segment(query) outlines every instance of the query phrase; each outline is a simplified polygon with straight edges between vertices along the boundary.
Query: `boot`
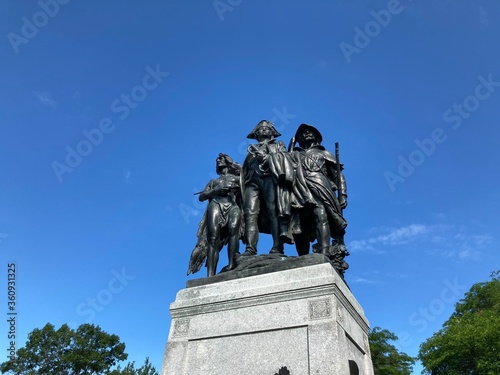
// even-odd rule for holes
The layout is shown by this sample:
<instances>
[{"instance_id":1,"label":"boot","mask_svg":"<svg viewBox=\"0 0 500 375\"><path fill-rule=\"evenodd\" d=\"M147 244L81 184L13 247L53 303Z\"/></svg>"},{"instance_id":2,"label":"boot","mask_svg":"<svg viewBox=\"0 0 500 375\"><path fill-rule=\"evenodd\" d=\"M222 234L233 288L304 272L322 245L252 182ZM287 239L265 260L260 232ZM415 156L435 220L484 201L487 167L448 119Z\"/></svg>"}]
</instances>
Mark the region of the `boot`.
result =
<instances>
[{"instance_id":1,"label":"boot","mask_svg":"<svg viewBox=\"0 0 500 375\"><path fill-rule=\"evenodd\" d=\"M279 245L277 246L273 246L269 253L270 254L278 254L282 255L284 254L283 245Z\"/></svg>"}]
</instances>

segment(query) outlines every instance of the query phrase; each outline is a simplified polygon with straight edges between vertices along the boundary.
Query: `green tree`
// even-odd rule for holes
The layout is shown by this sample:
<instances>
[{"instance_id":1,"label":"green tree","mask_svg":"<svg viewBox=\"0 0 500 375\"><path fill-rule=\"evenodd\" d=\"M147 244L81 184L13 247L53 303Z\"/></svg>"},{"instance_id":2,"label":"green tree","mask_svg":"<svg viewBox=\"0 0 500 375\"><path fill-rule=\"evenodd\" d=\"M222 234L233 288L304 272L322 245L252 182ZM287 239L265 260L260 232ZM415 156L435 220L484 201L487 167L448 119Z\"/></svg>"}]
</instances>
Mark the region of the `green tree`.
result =
<instances>
[{"instance_id":1,"label":"green tree","mask_svg":"<svg viewBox=\"0 0 500 375\"><path fill-rule=\"evenodd\" d=\"M52 324L48 323L41 329L34 329L29 335L25 347L19 349L14 360L5 362L0 365L0 370L3 374L7 372L17 375L97 375L105 374L122 375L159 375L147 358L144 366L134 369L134 363L129 364L122 370L127 372L115 372L118 370L111 370L118 362L126 360L128 356L125 352L125 344L121 342L117 335L111 335L105 332L99 327L92 324L82 324L75 330L70 329L65 323L57 331Z\"/></svg>"},{"instance_id":2,"label":"green tree","mask_svg":"<svg viewBox=\"0 0 500 375\"><path fill-rule=\"evenodd\" d=\"M110 372L109 375L158 375L158 372L150 362L148 356L145 361L144 365L137 369L135 369L135 362L128 363L122 370L120 365L117 369Z\"/></svg>"},{"instance_id":3,"label":"green tree","mask_svg":"<svg viewBox=\"0 0 500 375\"><path fill-rule=\"evenodd\" d=\"M500 271L491 273L491 281L474 284L461 300L455 305L455 311L447 321L443 324L443 328L420 345L419 358L422 362L424 367L423 373L434 375L496 375L500 374Z\"/></svg>"},{"instance_id":4,"label":"green tree","mask_svg":"<svg viewBox=\"0 0 500 375\"><path fill-rule=\"evenodd\" d=\"M398 337L393 333L379 327L374 327L369 334L369 341L370 349L375 375L410 375L416 358L411 357L405 353L398 351L396 347L388 342L391 341L397 341Z\"/></svg>"}]
</instances>

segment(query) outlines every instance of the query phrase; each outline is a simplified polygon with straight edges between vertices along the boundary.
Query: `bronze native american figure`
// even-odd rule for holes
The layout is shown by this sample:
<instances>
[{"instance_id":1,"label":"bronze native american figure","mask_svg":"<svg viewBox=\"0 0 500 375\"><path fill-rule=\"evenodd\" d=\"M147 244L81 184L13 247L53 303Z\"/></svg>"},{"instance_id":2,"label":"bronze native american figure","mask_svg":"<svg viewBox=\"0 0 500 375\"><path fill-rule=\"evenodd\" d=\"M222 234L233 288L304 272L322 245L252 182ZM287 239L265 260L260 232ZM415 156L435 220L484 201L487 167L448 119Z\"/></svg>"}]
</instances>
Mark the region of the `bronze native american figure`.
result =
<instances>
[{"instance_id":1,"label":"bronze native american figure","mask_svg":"<svg viewBox=\"0 0 500 375\"><path fill-rule=\"evenodd\" d=\"M242 236L242 218L240 184L240 165L227 155L220 153L216 160L216 171L219 177L210 181L202 192L200 192L199 201L209 200L208 204L197 233L198 241L192 253L189 268L187 274L198 272L206 258L207 277L215 275L220 251L227 243L229 264L228 269L233 269L235 265L235 258L239 251L239 241Z\"/></svg>"}]
</instances>

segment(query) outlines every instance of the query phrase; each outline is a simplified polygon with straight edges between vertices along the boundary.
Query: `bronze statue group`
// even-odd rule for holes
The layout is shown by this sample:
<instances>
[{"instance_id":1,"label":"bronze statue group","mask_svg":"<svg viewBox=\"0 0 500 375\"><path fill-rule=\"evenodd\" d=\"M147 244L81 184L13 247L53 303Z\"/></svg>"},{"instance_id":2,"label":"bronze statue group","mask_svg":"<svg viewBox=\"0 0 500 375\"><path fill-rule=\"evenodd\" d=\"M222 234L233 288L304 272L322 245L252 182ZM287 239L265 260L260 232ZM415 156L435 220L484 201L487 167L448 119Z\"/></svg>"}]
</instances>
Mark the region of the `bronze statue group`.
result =
<instances>
[{"instance_id":1,"label":"bronze statue group","mask_svg":"<svg viewBox=\"0 0 500 375\"><path fill-rule=\"evenodd\" d=\"M256 256L259 233L272 234L272 246L268 254L284 255L284 244L295 244L297 254L301 256L309 253L310 243L314 242L313 251L325 255L342 277L348 266L344 259L349 254L344 243L344 236L347 223L342 213L347 204L346 182L342 171L343 167L338 160L338 148L335 156L322 146L322 135L315 127L305 124L299 126L287 149L282 141L275 139L281 135L270 121L262 120L247 137L258 141L248 147L248 153L242 166L225 154L220 153L216 160L216 171L219 177L210 181L199 195L199 201L209 201L197 233L198 240L190 260L188 274L198 272L206 259L207 277L215 275L220 251L227 244L229 264L223 270L232 270L236 268L240 257ZM240 255L239 248L240 240L246 245L245 251Z\"/></svg>"}]
</instances>

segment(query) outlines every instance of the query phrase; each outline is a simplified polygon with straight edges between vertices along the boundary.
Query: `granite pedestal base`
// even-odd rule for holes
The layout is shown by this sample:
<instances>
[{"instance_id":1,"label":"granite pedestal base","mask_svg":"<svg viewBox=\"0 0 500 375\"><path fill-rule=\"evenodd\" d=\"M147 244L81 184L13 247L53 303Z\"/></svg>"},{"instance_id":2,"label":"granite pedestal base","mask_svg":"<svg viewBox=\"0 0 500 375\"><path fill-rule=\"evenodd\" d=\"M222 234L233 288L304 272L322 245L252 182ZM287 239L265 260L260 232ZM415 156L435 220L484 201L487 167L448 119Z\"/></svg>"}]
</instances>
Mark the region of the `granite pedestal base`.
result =
<instances>
[{"instance_id":1,"label":"granite pedestal base","mask_svg":"<svg viewBox=\"0 0 500 375\"><path fill-rule=\"evenodd\" d=\"M273 375L277 374L304 375L314 374L323 375L345 375L354 374L373 375L368 340L369 326L362 309L344 282L328 262L314 265L258 275L188 288L179 291L170 308L172 320L162 368L162 375Z\"/></svg>"}]
</instances>

